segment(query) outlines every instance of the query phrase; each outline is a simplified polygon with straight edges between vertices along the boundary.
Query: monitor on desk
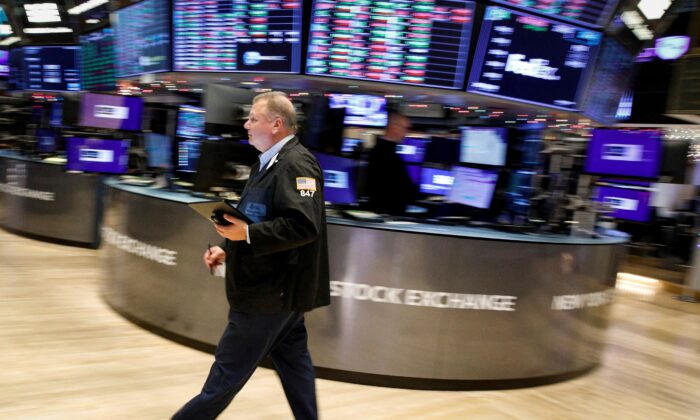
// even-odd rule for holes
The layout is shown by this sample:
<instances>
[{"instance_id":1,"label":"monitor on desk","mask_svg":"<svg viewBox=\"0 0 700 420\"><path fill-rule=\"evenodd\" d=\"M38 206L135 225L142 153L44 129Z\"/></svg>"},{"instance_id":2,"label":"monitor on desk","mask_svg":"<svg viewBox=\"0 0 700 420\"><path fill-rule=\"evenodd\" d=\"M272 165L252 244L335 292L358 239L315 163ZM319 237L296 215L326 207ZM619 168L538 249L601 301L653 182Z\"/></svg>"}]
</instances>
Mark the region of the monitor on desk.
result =
<instances>
[{"instance_id":1,"label":"monitor on desk","mask_svg":"<svg viewBox=\"0 0 700 420\"><path fill-rule=\"evenodd\" d=\"M145 133L144 136L146 154L149 168L157 168L167 170L173 167L172 162L173 158L172 153L172 138L166 135L154 133Z\"/></svg>"},{"instance_id":2,"label":"monitor on desk","mask_svg":"<svg viewBox=\"0 0 700 420\"><path fill-rule=\"evenodd\" d=\"M324 200L333 204L357 204L357 162L353 159L341 157L320 153L314 153L323 171L324 181Z\"/></svg>"},{"instance_id":3,"label":"monitor on desk","mask_svg":"<svg viewBox=\"0 0 700 420\"><path fill-rule=\"evenodd\" d=\"M113 173L118 174L127 172L128 166L128 153L130 144L130 140L120 140L76 137L70 137L66 139L66 156L67 160L66 169L74 171L105 173Z\"/></svg>"},{"instance_id":4,"label":"monitor on desk","mask_svg":"<svg viewBox=\"0 0 700 420\"><path fill-rule=\"evenodd\" d=\"M453 184L448 196L448 200L454 202L468 206L484 209L489 209L492 200L498 179L498 172L494 170L489 170L466 167L454 167L452 174L454 179Z\"/></svg>"}]
</instances>

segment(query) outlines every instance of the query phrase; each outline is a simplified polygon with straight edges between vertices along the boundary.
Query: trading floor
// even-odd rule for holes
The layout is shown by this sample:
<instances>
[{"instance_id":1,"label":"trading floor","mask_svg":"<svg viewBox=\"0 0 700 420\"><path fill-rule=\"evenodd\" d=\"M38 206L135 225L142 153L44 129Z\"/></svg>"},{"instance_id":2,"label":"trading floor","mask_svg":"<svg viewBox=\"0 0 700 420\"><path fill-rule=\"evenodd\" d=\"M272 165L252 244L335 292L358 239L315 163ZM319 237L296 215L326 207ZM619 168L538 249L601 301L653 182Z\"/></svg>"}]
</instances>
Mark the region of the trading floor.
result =
<instances>
[{"instance_id":1,"label":"trading floor","mask_svg":"<svg viewBox=\"0 0 700 420\"><path fill-rule=\"evenodd\" d=\"M0 419L166 419L200 388L213 356L159 337L128 322L109 308L100 295L100 251L58 245L30 240L0 230ZM615 299L602 367L576 379L552 385L516 390L467 392L401 390L318 380L320 412L324 419L448 418L452 419L696 419L700 411L700 304L678 302L664 292L649 296L619 289ZM220 419L288 419L293 418L274 372L261 367ZM201 281L218 281L222 279L203 276ZM367 349L367 357L372 357L372 349Z\"/></svg>"}]
</instances>

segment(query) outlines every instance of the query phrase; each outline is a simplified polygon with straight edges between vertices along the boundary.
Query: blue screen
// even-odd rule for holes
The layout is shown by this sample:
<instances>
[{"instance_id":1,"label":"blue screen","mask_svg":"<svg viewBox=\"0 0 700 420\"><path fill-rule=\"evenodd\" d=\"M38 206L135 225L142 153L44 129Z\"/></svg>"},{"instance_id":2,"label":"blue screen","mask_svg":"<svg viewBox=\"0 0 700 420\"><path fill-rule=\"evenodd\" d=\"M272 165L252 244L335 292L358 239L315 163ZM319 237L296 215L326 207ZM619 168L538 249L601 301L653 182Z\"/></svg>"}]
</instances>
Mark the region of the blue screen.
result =
<instances>
[{"instance_id":1,"label":"blue screen","mask_svg":"<svg viewBox=\"0 0 700 420\"><path fill-rule=\"evenodd\" d=\"M153 133L144 133L145 149L148 161L148 166L152 168L162 168L166 169L172 167L172 140L169 136Z\"/></svg>"},{"instance_id":2,"label":"blue screen","mask_svg":"<svg viewBox=\"0 0 700 420\"><path fill-rule=\"evenodd\" d=\"M422 193L433 195L448 195L450 192L455 178L450 169L441 169L426 167L421 169L421 178L419 190Z\"/></svg>"},{"instance_id":3,"label":"blue screen","mask_svg":"<svg viewBox=\"0 0 700 420\"><path fill-rule=\"evenodd\" d=\"M353 204L357 202L356 187L357 167L357 163L352 159L340 157L319 153L314 153L323 171L324 181L324 200L336 204Z\"/></svg>"},{"instance_id":4,"label":"blue screen","mask_svg":"<svg viewBox=\"0 0 700 420\"><path fill-rule=\"evenodd\" d=\"M69 137L66 141L66 155L67 159L66 170L106 173L125 173L128 167L128 153L130 142L129 140L121 140Z\"/></svg>"},{"instance_id":5,"label":"blue screen","mask_svg":"<svg viewBox=\"0 0 700 420\"><path fill-rule=\"evenodd\" d=\"M595 188L594 197L595 200L602 203L606 203L612 212L612 216L619 219L641 222L645 222L649 221L651 215L650 200L651 193L647 190L632 187L628 188L620 188L609 186L600 186Z\"/></svg>"},{"instance_id":6,"label":"blue screen","mask_svg":"<svg viewBox=\"0 0 700 420\"><path fill-rule=\"evenodd\" d=\"M180 106L178 113L177 131L176 132L177 136L185 138L196 139L206 137L204 130L205 130L205 111L203 108L190 106Z\"/></svg>"},{"instance_id":7,"label":"blue screen","mask_svg":"<svg viewBox=\"0 0 700 420\"><path fill-rule=\"evenodd\" d=\"M618 0L493 0L493 1L520 8L531 12L545 14L562 19L581 24L596 26L604 26L606 23L618 2Z\"/></svg>"},{"instance_id":8,"label":"blue screen","mask_svg":"<svg viewBox=\"0 0 700 420\"><path fill-rule=\"evenodd\" d=\"M403 161L409 163L423 163L425 155L426 148L430 141L429 139L422 138L406 137L403 142L397 145L396 152Z\"/></svg>"},{"instance_id":9,"label":"blue screen","mask_svg":"<svg viewBox=\"0 0 700 420\"><path fill-rule=\"evenodd\" d=\"M79 61L80 47L70 46L43 46L41 47L23 47L25 89L30 90L53 91L81 91Z\"/></svg>"},{"instance_id":10,"label":"blue screen","mask_svg":"<svg viewBox=\"0 0 700 420\"><path fill-rule=\"evenodd\" d=\"M655 178L658 174L661 161L661 133L655 130L643 131L600 129L595 129L590 141L585 162L585 168L586 172L605 175L612 175L645 178Z\"/></svg>"},{"instance_id":11,"label":"blue screen","mask_svg":"<svg viewBox=\"0 0 700 420\"><path fill-rule=\"evenodd\" d=\"M568 110L576 110L581 86L585 82L588 70L596 56L601 38L601 33L499 7L489 6L486 10L467 88L470 92L516 100Z\"/></svg>"},{"instance_id":12,"label":"blue screen","mask_svg":"<svg viewBox=\"0 0 700 420\"><path fill-rule=\"evenodd\" d=\"M170 5L168 0L145 0L139 3L118 10L112 14L115 40L116 77L126 77L140 74L169 71L171 58L170 19Z\"/></svg>"},{"instance_id":13,"label":"blue screen","mask_svg":"<svg viewBox=\"0 0 700 420\"><path fill-rule=\"evenodd\" d=\"M195 173L197 167L197 163L200 155L201 141L191 140L178 142L177 167L178 171Z\"/></svg>"},{"instance_id":14,"label":"blue screen","mask_svg":"<svg viewBox=\"0 0 700 420\"><path fill-rule=\"evenodd\" d=\"M54 131L50 129L43 129L39 128L35 130L35 135L37 143L36 149L38 153L52 153L56 151L56 135Z\"/></svg>"}]
</instances>

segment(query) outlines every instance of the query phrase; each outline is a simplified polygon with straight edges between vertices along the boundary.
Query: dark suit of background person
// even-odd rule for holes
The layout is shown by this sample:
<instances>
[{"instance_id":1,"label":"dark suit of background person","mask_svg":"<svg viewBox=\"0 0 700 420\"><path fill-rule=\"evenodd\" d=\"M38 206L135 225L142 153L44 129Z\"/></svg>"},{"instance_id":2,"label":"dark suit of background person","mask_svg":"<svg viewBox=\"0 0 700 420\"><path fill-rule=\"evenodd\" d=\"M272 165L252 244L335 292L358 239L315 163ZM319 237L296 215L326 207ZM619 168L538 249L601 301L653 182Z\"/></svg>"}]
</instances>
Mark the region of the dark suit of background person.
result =
<instances>
[{"instance_id":1,"label":"dark suit of background person","mask_svg":"<svg viewBox=\"0 0 700 420\"><path fill-rule=\"evenodd\" d=\"M368 158L367 179L368 206L370 210L379 213L400 215L404 213L407 205L417 200L418 190L410 178L404 162L396 152L397 145L403 141L410 127L410 120L406 117L399 114L390 114L384 136L378 138L374 147L371 151Z\"/></svg>"},{"instance_id":2,"label":"dark suit of background person","mask_svg":"<svg viewBox=\"0 0 700 420\"><path fill-rule=\"evenodd\" d=\"M275 145L288 141L260 172L260 161L253 168L238 207L255 222L249 225L228 215L231 226L216 225L217 232L226 239L222 246L205 253L204 260L209 267L216 266L225 256L226 268L226 293L230 306L229 323L217 347L214 363L202 391L175 414L176 419L213 419L227 407L266 356L270 355L296 419L316 419L317 413L314 370L307 347L307 334L304 324L303 312L330 303L328 258L322 172L314 156L293 137L296 124L287 122L272 110L270 103L274 100L287 104L293 116L293 107L283 94L273 92L256 97L246 125L251 144L262 152L275 152Z\"/></svg>"}]
</instances>

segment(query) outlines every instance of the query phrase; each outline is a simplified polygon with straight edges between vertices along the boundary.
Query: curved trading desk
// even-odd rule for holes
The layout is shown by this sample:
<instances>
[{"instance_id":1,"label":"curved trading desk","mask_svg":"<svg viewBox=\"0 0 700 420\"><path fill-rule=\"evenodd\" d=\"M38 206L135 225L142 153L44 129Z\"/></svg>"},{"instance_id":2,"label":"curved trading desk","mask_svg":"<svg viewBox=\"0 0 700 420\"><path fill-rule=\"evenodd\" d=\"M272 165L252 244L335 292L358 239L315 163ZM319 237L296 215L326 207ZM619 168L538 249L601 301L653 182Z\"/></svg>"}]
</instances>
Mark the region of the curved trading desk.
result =
<instances>
[{"instance_id":1,"label":"curved trading desk","mask_svg":"<svg viewBox=\"0 0 700 420\"><path fill-rule=\"evenodd\" d=\"M599 363L618 264L625 238L586 239L560 236L512 234L483 229L415 224L370 224L330 218L328 228L333 304L307 314L311 353L320 377L380 385L432 389L482 389L533 385L560 380L586 372ZM222 277L212 277L200 261L207 244L220 242L209 222L189 209L185 203L198 200L187 195L108 183L105 226L103 230L106 299L120 314L164 334L212 349L226 324L227 306Z\"/></svg>"},{"instance_id":2,"label":"curved trading desk","mask_svg":"<svg viewBox=\"0 0 700 420\"><path fill-rule=\"evenodd\" d=\"M65 171L62 165L29 158L7 151L0 151L0 226L11 232L38 239L74 245L97 248L99 244L99 226L102 214L102 179L100 175L83 173L70 173Z\"/></svg>"}]
</instances>

